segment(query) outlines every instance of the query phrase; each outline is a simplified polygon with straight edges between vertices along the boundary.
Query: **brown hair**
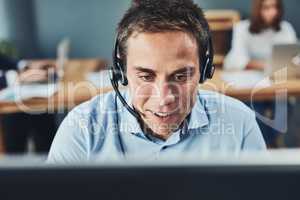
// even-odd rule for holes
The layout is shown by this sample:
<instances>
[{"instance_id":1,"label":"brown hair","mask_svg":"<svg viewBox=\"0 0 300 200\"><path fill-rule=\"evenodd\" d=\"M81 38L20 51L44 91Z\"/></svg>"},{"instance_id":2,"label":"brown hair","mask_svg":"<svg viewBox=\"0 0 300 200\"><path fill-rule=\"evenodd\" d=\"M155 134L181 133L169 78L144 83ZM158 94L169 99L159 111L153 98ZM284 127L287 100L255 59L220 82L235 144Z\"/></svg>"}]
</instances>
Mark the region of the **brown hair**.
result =
<instances>
[{"instance_id":1,"label":"brown hair","mask_svg":"<svg viewBox=\"0 0 300 200\"><path fill-rule=\"evenodd\" d=\"M254 0L253 7L252 5L251 22L250 27L249 29L251 33L259 33L265 29L269 27L265 24L261 14L262 7L265 0ZM272 29L273 29L276 31L280 31L281 29L280 24L282 20L283 16L284 13L282 0L276 0L277 2L277 6L278 14L277 16L271 25Z\"/></svg>"},{"instance_id":2,"label":"brown hair","mask_svg":"<svg viewBox=\"0 0 300 200\"><path fill-rule=\"evenodd\" d=\"M126 44L129 37L135 32L139 33L146 32L154 33L168 31L182 31L191 34L196 40L198 44L198 49L202 49L206 48L208 37L209 39L209 29L208 24L203 14L202 9L195 4L192 0L135 0L125 14L119 24L117 30L119 46L119 54L126 67L126 57L127 53ZM201 50L198 51L201 52L201 58L206 53Z\"/></svg>"}]
</instances>

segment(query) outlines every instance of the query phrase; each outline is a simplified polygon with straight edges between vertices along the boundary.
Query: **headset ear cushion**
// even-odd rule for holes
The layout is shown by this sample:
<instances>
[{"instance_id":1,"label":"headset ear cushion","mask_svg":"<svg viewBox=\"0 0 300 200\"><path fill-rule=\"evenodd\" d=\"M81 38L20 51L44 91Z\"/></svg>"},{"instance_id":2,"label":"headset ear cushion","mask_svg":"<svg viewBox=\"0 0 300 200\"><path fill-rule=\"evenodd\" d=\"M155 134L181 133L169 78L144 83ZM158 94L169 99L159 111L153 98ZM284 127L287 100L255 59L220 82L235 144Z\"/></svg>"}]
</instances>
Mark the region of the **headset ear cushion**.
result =
<instances>
[{"instance_id":1,"label":"headset ear cushion","mask_svg":"<svg viewBox=\"0 0 300 200\"><path fill-rule=\"evenodd\" d=\"M128 81L126 75L124 71L125 71L123 64L121 59L117 58L116 67L117 65L118 73L117 71L118 75L118 81L120 81L122 85L126 86L128 85Z\"/></svg>"},{"instance_id":2,"label":"headset ear cushion","mask_svg":"<svg viewBox=\"0 0 300 200\"><path fill-rule=\"evenodd\" d=\"M202 60L204 61L203 62L201 62L206 64L204 66L200 68L200 83L203 83L207 80L205 79L210 79L212 78L215 71L215 66L213 64L213 52L211 48L207 51L210 51L206 54L206 58Z\"/></svg>"},{"instance_id":3,"label":"headset ear cushion","mask_svg":"<svg viewBox=\"0 0 300 200\"><path fill-rule=\"evenodd\" d=\"M125 74L122 72L121 84L124 86L127 86L128 84L128 80Z\"/></svg>"},{"instance_id":4,"label":"headset ear cushion","mask_svg":"<svg viewBox=\"0 0 300 200\"><path fill-rule=\"evenodd\" d=\"M212 64L210 68L209 66L209 70L207 72L207 76L206 77L210 79L212 79L215 71L215 66L213 65Z\"/></svg>"},{"instance_id":5,"label":"headset ear cushion","mask_svg":"<svg viewBox=\"0 0 300 200\"><path fill-rule=\"evenodd\" d=\"M119 82L119 80L121 84L125 86L128 85L128 81L126 76L123 71L115 68L113 68L110 70L110 74L111 80L112 78L115 82Z\"/></svg>"},{"instance_id":6,"label":"headset ear cushion","mask_svg":"<svg viewBox=\"0 0 300 200\"><path fill-rule=\"evenodd\" d=\"M207 77L207 71L209 67L210 61L209 57L208 57L201 63L205 63L205 64L204 66L200 68L200 83L204 83L206 81Z\"/></svg>"},{"instance_id":7,"label":"headset ear cushion","mask_svg":"<svg viewBox=\"0 0 300 200\"><path fill-rule=\"evenodd\" d=\"M199 84L200 82L200 84L204 83L206 79L205 80L205 75L201 73L200 78Z\"/></svg>"}]
</instances>

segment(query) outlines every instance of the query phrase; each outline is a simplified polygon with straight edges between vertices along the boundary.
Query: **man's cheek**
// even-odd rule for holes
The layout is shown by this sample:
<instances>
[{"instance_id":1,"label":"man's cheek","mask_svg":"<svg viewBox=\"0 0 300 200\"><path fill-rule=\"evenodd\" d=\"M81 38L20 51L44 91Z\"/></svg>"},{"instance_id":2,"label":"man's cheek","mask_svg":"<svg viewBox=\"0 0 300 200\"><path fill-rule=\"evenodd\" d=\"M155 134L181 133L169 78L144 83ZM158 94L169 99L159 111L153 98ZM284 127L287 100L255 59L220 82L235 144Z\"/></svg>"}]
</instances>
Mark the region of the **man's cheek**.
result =
<instances>
[{"instance_id":1,"label":"man's cheek","mask_svg":"<svg viewBox=\"0 0 300 200\"><path fill-rule=\"evenodd\" d=\"M143 112L143 109L146 102L146 99L141 97L140 95L137 95L132 98L134 98L133 100L133 104L135 107L136 108L141 112Z\"/></svg>"},{"instance_id":2,"label":"man's cheek","mask_svg":"<svg viewBox=\"0 0 300 200\"><path fill-rule=\"evenodd\" d=\"M155 94L154 94L151 86L146 84L142 85L136 88L134 92L135 92L135 96L140 100L138 101L143 103L141 104L145 104L150 101L154 98L155 98Z\"/></svg>"},{"instance_id":3,"label":"man's cheek","mask_svg":"<svg viewBox=\"0 0 300 200\"><path fill-rule=\"evenodd\" d=\"M180 101L178 102L180 102L178 106L179 106L179 110L183 113L185 113L188 107L189 107L188 103L189 104L186 98L186 96L182 96L184 97L180 98Z\"/></svg>"},{"instance_id":4,"label":"man's cheek","mask_svg":"<svg viewBox=\"0 0 300 200\"><path fill-rule=\"evenodd\" d=\"M183 90L183 91L180 95L180 100L179 102L180 106L180 110L182 110L182 112L186 112L190 111L193 105L195 100L194 99L194 98L196 94L195 90L191 88L187 88L185 89L187 90ZM186 89L190 89L191 90L188 90Z\"/></svg>"}]
</instances>

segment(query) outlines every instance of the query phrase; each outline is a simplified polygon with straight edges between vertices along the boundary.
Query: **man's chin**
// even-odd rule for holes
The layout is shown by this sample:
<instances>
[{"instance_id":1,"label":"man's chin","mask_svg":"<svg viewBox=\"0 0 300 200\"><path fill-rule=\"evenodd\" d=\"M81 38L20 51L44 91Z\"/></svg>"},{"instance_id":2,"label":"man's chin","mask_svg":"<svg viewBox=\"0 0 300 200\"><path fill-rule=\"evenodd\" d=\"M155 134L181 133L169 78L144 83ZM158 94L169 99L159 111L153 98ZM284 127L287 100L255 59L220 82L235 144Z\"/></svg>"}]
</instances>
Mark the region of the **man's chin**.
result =
<instances>
[{"instance_id":1,"label":"man's chin","mask_svg":"<svg viewBox=\"0 0 300 200\"><path fill-rule=\"evenodd\" d=\"M145 120L145 122L148 128L149 128L155 132L164 132L162 133L172 132L174 130L178 129L181 123L178 119L169 119L169 122L167 119L163 120L151 120L147 119L149 120Z\"/></svg>"}]
</instances>

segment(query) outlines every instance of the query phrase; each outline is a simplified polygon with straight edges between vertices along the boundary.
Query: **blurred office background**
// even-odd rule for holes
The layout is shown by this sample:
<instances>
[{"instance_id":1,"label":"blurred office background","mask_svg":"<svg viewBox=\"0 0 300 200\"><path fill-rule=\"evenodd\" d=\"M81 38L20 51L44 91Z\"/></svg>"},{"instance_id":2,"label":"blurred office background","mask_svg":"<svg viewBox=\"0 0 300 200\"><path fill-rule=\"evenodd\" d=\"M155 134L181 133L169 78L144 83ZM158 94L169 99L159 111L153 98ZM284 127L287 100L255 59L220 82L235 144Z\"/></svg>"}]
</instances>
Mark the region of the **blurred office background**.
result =
<instances>
[{"instance_id":1,"label":"blurred office background","mask_svg":"<svg viewBox=\"0 0 300 200\"><path fill-rule=\"evenodd\" d=\"M67 38L71 41L70 58L82 59L87 58L100 58L110 63L116 27L118 22L130 4L131 0L38 0L0 0L0 39L9 42L17 52L15 56L20 59L55 59L57 55L57 45L63 38ZM219 9L225 9L234 10L241 15L241 19L249 18L252 2L251 0L195 0L204 10ZM284 0L285 14L284 18L292 24L295 29L298 36L300 36L299 10L300 4L298 0ZM57 115L58 126L63 116ZM230 35L224 43L230 44L231 40ZM226 51L223 56L228 52L229 46ZM300 126L298 132L300 138Z\"/></svg>"},{"instance_id":2,"label":"blurred office background","mask_svg":"<svg viewBox=\"0 0 300 200\"><path fill-rule=\"evenodd\" d=\"M114 38L114 32L118 21L130 4L130 0L90 0L86 1L60 0L28 0L24 1L20 0L0 0L0 38L7 39L14 43L17 47L19 54L22 58L52 58L56 56L56 47L58 42L64 37L69 37L72 43L71 57L99 57L107 59L111 59L111 54ZM248 18L251 10L251 0L194 0L205 9L234 9L240 12L242 18ZM300 3L296 0L284 0L285 12L285 18L295 27L298 37L300 33L299 10Z\"/></svg>"}]
</instances>

